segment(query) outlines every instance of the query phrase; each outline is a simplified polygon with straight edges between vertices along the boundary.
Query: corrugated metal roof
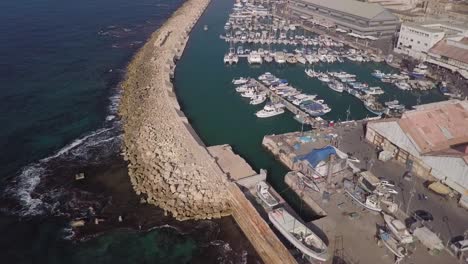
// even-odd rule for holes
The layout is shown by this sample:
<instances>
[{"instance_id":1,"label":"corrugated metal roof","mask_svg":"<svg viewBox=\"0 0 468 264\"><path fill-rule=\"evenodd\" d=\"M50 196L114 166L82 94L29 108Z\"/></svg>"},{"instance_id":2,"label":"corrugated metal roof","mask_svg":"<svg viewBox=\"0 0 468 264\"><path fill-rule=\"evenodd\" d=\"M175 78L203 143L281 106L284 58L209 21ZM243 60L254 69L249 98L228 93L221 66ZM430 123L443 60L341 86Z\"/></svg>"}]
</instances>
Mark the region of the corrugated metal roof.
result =
<instances>
[{"instance_id":1,"label":"corrugated metal roof","mask_svg":"<svg viewBox=\"0 0 468 264\"><path fill-rule=\"evenodd\" d=\"M468 143L468 131L467 127L468 121L468 101L455 101L453 102L445 102L433 105L425 109L409 111L405 112L398 123L402 130L412 138L422 153L434 152L451 149L452 146L459 144ZM460 153L461 157L467 155L467 153Z\"/></svg>"},{"instance_id":2,"label":"corrugated metal roof","mask_svg":"<svg viewBox=\"0 0 468 264\"><path fill-rule=\"evenodd\" d=\"M447 40L444 39L435 44L429 51L429 53L435 54L441 56L442 56L458 61L465 63L468 63L468 49L465 49L459 46L451 45L449 44ZM464 40L462 40L467 42L468 42L468 41ZM463 43L465 42L460 42Z\"/></svg>"},{"instance_id":3,"label":"corrugated metal roof","mask_svg":"<svg viewBox=\"0 0 468 264\"><path fill-rule=\"evenodd\" d=\"M325 7L331 9L350 14L365 18L370 19L375 17L383 12L388 11L379 4L373 3L369 3L352 0L302 0L302 2L306 2Z\"/></svg>"}]
</instances>

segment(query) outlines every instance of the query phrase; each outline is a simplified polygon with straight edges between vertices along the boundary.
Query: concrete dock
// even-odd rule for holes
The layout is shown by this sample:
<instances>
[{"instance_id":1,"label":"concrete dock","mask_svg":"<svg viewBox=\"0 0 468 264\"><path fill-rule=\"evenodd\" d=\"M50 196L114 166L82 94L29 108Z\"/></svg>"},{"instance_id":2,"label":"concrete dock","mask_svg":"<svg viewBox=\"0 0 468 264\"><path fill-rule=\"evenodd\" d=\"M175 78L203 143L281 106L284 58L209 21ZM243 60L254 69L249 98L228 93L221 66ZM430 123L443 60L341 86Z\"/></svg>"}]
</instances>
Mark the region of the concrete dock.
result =
<instances>
[{"instance_id":1,"label":"concrete dock","mask_svg":"<svg viewBox=\"0 0 468 264\"><path fill-rule=\"evenodd\" d=\"M233 217L237 223L265 263L276 263L280 264L293 263L297 263L294 258L259 213L251 201L246 196L252 195L248 190L250 186L255 186L258 181L267 179L265 173L256 174L247 162L232 151L232 148L228 145L207 147L209 152L223 171L230 176L231 182L228 187L228 191L232 198L230 202ZM246 190L245 194L242 189Z\"/></svg>"}]
</instances>

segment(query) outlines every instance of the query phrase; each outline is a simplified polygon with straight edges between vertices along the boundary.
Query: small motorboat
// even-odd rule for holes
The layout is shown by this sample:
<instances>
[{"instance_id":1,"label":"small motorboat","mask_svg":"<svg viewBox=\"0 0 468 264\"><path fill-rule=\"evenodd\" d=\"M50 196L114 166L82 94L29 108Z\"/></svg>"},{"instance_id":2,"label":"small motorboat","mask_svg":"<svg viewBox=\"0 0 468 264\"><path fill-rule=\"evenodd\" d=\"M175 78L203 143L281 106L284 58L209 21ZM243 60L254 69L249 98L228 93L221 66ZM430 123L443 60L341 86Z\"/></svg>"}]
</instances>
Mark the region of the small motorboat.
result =
<instances>
[{"instance_id":1,"label":"small motorboat","mask_svg":"<svg viewBox=\"0 0 468 264\"><path fill-rule=\"evenodd\" d=\"M257 193L256 191L257 196L261 199L261 201L264 203L269 207L273 207L279 204L278 200L271 194L269 190L270 188L266 182L262 181L261 181L257 183L256 189Z\"/></svg>"}]
</instances>

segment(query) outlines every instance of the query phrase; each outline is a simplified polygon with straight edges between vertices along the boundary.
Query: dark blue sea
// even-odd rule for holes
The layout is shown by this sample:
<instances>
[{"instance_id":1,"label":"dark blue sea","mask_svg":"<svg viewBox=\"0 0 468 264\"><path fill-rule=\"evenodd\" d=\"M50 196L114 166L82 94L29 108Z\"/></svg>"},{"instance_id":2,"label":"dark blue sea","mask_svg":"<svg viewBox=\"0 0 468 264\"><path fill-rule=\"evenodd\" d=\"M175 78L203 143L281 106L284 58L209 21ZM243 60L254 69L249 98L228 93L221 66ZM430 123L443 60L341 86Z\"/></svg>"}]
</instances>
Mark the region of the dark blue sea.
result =
<instances>
[{"instance_id":1,"label":"dark blue sea","mask_svg":"<svg viewBox=\"0 0 468 264\"><path fill-rule=\"evenodd\" d=\"M119 156L121 131L117 113L119 100L119 84L125 73L125 68L135 53L155 30L182 4L184 0L92 0L70 1L46 0L0 1L0 191L0 241L1 263L179 263L196 262L197 257L211 247L226 252L232 251L229 245L221 240L212 241L200 250L200 238L184 233L168 224L143 232L135 232L124 229L110 230L94 238L89 236L82 242L74 241L74 234L68 226L69 219L84 217L83 211L75 208L97 208L101 205L94 200L100 189L85 181L85 190L75 191L74 174L83 171L87 172L86 176L96 174L95 166L112 163ZM117 189L131 190L125 175L113 181L112 176L125 174L125 166L119 164L120 170L108 172L105 177L97 178L94 182ZM98 198L111 204L116 202L102 193ZM204 222L187 224L185 231L193 226L208 225ZM236 258L243 259L246 255L243 251Z\"/></svg>"}]
</instances>

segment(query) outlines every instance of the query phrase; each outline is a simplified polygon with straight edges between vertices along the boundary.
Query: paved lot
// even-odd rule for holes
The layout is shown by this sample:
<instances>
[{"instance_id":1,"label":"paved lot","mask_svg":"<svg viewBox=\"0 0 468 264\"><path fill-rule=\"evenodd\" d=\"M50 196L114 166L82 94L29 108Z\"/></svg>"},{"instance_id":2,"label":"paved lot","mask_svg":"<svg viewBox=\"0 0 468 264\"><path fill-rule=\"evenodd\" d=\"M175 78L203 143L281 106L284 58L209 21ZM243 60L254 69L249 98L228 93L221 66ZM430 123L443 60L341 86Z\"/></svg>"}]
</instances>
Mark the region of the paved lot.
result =
<instances>
[{"instance_id":1,"label":"paved lot","mask_svg":"<svg viewBox=\"0 0 468 264\"><path fill-rule=\"evenodd\" d=\"M345 128L339 128L341 137L338 143L339 148L346 152L349 152L362 161L356 164L361 168L368 169L374 173L377 177L383 177L396 181L398 193L397 198L400 205L400 210L404 212L408 211L410 213L415 210L420 209L426 210L432 214L435 220L431 223L426 225L439 235L445 244L451 238L463 234L468 228L468 211L457 206L457 201L442 197L430 191L423 186L423 180L417 177L413 177L411 181L404 180L402 177L405 171L405 167L401 164L393 160L385 162L377 160L374 146L364 141L364 137L362 125L358 124L357 126ZM426 195L428 200L419 198L420 194ZM414 187L414 194L411 200L410 193ZM366 162L366 160L371 160L374 162ZM373 165L368 164L373 163Z\"/></svg>"}]
</instances>

